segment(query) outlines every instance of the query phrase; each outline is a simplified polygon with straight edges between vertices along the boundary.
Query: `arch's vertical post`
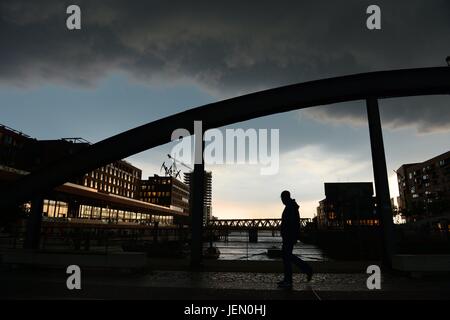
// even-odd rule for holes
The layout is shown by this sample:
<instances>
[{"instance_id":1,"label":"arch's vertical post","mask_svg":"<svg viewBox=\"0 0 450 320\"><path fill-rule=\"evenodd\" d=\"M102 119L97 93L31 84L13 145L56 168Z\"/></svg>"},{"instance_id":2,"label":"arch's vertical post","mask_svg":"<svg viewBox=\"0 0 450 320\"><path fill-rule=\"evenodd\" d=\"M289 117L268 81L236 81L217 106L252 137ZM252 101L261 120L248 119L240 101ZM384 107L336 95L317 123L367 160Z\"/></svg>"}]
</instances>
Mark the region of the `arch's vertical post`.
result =
<instances>
[{"instance_id":1,"label":"arch's vertical post","mask_svg":"<svg viewBox=\"0 0 450 320\"><path fill-rule=\"evenodd\" d=\"M383 244L383 262L386 267L391 268L392 266L392 256L394 252L394 235L392 209L390 196L386 160L379 109L377 98L369 98L366 100L371 147L376 194L377 213L380 220Z\"/></svg>"},{"instance_id":2,"label":"arch's vertical post","mask_svg":"<svg viewBox=\"0 0 450 320\"><path fill-rule=\"evenodd\" d=\"M191 182L191 192L193 193L190 198L192 202L191 207L191 268L200 268L202 261L203 242L202 244L203 232L204 199L205 190L204 165L203 153L204 147L203 130L201 127L199 130L195 130L195 162ZM197 122L193 125L196 126Z\"/></svg>"}]
</instances>

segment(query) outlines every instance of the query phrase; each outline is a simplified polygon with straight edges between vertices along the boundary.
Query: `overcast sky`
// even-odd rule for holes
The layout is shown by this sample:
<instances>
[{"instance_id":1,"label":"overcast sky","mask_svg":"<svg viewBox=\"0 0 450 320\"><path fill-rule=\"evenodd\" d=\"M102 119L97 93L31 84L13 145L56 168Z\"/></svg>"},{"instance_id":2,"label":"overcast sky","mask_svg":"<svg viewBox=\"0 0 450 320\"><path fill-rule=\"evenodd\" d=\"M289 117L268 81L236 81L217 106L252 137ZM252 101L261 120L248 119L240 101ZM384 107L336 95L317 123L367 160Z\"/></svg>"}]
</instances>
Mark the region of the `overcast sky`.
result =
<instances>
[{"instance_id":1,"label":"overcast sky","mask_svg":"<svg viewBox=\"0 0 450 320\"><path fill-rule=\"evenodd\" d=\"M154 1L2 1L0 5L0 122L38 138L83 137L94 142L131 128L189 108L230 97L273 87L322 78L368 71L445 65L445 57L450 55L450 2L443 0L419 1L275 1L226 1L222 2ZM282 208L278 193L287 188L301 204L303 217L312 217L319 200L324 198L323 182L373 181L368 133L363 102L352 102L281 114L237 124L231 127L280 129L281 172L274 176L261 176L259 166L233 165L209 167L213 172L213 214L220 217L279 217ZM398 194L393 171L404 163L426 160L450 149L450 96L392 99L380 101L392 195ZM146 176L158 173L170 144L130 157L130 161L143 169ZM82 12L82 30L69 31L66 27L66 6L78 3ZM371 31L366 28L366 7L371 4L380 5L382 30Z\"/></svg>"}]
</instances>

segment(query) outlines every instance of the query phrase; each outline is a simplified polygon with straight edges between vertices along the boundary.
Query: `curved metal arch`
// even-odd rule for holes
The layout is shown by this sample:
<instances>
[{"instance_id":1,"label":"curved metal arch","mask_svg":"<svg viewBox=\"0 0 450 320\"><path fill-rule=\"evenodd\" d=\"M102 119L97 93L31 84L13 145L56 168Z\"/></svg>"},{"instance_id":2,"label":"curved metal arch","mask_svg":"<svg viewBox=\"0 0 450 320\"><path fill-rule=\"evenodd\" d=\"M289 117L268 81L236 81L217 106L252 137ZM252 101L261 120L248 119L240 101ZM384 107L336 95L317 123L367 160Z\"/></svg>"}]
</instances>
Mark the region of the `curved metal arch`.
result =
<instances>
[{"instance_id":1,"label":"curved metal arch","mask_svg":"<svg viewBox=\"0 0 450 320\"><path fill-rule=\"evenodd\" d=\"M69 158L63 159L23 178L12 185L4 192L1 200L2 204L20 203L36 195L40 195L51 189L85 173L112 162L169 142L173 131L178 128L184 128L193 133L193 121L202 120L204 130L223 126L264 116L300 109L348 101L361 100L368 98L387 98L408 96L450 94L450 67L437 67L432 68L407 69L364 73L319 80L285 86L249 94L209 104L169 116L132 129L101 141L90 146Z\"/></svg>"}]
</instances>

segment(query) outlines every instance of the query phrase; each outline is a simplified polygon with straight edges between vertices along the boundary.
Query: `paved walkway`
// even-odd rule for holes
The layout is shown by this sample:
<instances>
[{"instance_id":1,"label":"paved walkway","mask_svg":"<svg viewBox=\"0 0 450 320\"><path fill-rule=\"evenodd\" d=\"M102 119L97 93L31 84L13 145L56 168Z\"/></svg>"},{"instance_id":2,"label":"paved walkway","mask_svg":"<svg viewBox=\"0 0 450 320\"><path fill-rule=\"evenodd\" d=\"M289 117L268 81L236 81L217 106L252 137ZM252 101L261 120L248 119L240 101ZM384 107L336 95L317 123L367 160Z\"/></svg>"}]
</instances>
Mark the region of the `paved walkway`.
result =
<instances>
[{"instance_id":1,"label":"paved walkway","mask_svg":"<svg viewBox=\"0 0 450 320\"><path fill-rule=\"evenodd\" d=\"M104 274L96 273L82 274L82 290L76 291L71 291L66 288L66 277L65 270L56 269L51 271L47 270L35 271L26 270L2 271L0 275L0 297L9 299L22 298L52 299L56 298L111 299L266 299L306 299L319 300L342 299L450 299L450 276L417 279L404 276L383 275L382 280L382 290L371 291L367 289L366 282L368 275L364 274L316 274L310 283L306 283L303 275L295 273L293 290L281 290L276 287L276 283L280 280L280 274L270 273L207 272L169 271L155 271L148 274L122 274L114 273Z\"/></svg>"}]
</instances>

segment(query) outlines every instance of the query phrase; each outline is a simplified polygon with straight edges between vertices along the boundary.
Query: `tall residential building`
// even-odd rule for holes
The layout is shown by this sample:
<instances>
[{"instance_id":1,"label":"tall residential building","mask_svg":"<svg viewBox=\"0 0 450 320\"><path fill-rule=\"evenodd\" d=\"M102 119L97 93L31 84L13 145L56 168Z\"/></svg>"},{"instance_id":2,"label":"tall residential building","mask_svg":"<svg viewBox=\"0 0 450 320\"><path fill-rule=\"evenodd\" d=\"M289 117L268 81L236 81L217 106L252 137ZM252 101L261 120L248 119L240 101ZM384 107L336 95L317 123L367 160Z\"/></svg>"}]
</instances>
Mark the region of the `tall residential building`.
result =
<instances>
[{"instance_id":1,"label":"tall residential building","mask_svg":"<svg viewBox=\"0 0 450 320\"><path fill-rule=\"evenodd\" d=\"M155 174L153 177L149 177L148 180L142 180L140 188L140 200L159 205L168 207L180 213L178 217L177 216L178 221L174 221L174 223L188 223L187 219L189 216L189 194L190 194L188 185L173 177L167 176L162 177Z\"/></svg>"},{"instance_id":2,"label":"tall residential building","mask_svg":"<svg viewBox=\"0 0 450 320\"><path fill-rule=\"evenodd\" d=\"M211 219L212 217L212 172L208 171L205 171L204 178L204 186L205 190L204 199L204 205L203 222L205 226ZM187 172L189 173L184 173L184 181L187 186L188 184L192 196L191 184L192 176L193 172Z\"/></svg>"},{"instance_id":3,"label":"tall residential building","mask_svg":"<svg viewBox=\"0 0 450 320\"><path fill-rule=\"evenodd\" d=\"M352 183L325 183L325 192L326 198L320 202L317 212L317 224L320 229L331 228L342 228L354 226L375 226L379 224L379 220L376 218L375 205L375 199L373 196L373 185L369 182L356 182Z\"/></svg>"},{"instance_id":4,"label":"tall residential building","mask_svg":"<svg viewBox=\"0 0 450 320\"><path fill-rule=\"evenodd\" d=\"M403 164L397 171L399 191L398 205L399 211L407 221L413 221L418 218L430 216L437 216L446 214L450 214L450 151L420 163Z\"/></svg>"}]
</instances>

